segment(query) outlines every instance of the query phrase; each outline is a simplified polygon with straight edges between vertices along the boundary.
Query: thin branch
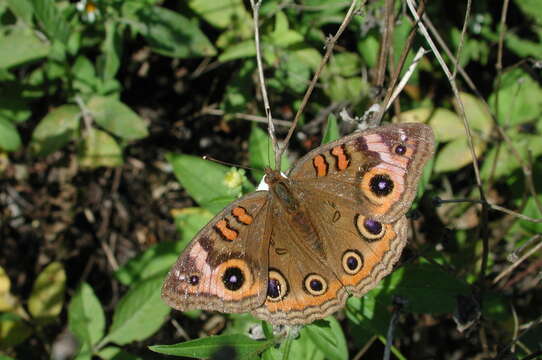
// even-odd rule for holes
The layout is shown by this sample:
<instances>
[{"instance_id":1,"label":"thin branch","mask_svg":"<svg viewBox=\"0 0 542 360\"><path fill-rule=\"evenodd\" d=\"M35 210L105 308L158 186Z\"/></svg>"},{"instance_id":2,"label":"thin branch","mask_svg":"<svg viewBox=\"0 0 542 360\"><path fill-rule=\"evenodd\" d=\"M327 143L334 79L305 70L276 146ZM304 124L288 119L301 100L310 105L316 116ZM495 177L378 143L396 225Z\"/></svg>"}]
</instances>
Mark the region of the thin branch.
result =
<instances>
[{"instance_id":1,"label":"thin branch","mask_svg":"<svg viewBox=\"0 0 542 360\"><path fill-rule=\"evenodd\" d=\"M457 72L459 65L459 61L461 57L461 53L463 48L465 37L471 10L471 0L467 0L467 7L464 19L461 35L456 56L456 60L454 62L454 68L453 72L452 77L455 80L457 73Z\"/></svg>"},{"instance_id":2,"label":"thin branch","mask_svg":"<svg viewBox=\"0 0 542 360\"><path fill-rule=\"evenodd\" d=\"M290 128L286 137L279 148L279 150L276 154L278 167L280 170L280 161L282 154L286 148L292 136L300 117L306 106L318 79L325 65L329 59L333 51L335 45L338 39L342 34L350 22L354 15L357 2L357 0L353 0L345 17L336 34L327 41L326 46L326 51L317 71L316 71L306 92L299 108L294 118L292 127Z\"/></svg>"},{"instance_id":3,"label":"thin branch","mask_svg":"<svg viewBox=\"0 0 542 360\"><path fill-rule=\"evenodd\" d=\"M500 281L503 277L507 275L511 272L524 261L533 254L541 248L542 248L542 241L532 248L520 258L503 271L493 280L493 284L495 284ZM534 238L539 239L542 235L538 234L534 236L536 237Z\"/></svg>"},{"instance_id":4,"label":"thin branch","mask_svg":"<svg viewBox=\"0 0 542 360\"><path fill-rule=\"evenodd\" d=\"M275 152L275 164L276 168L280 169L280 155L279 144L275 136L275 129L272 117L270 105L265 84L265 77L264 77L262 60L260 43L259 26L259 11L261 4L261 0L256 1L254 0L250 0L253 12L254 33L256 52L257 65L261 91L268 125L268 132L272 142Z\"/></svg>"}]
</instances>

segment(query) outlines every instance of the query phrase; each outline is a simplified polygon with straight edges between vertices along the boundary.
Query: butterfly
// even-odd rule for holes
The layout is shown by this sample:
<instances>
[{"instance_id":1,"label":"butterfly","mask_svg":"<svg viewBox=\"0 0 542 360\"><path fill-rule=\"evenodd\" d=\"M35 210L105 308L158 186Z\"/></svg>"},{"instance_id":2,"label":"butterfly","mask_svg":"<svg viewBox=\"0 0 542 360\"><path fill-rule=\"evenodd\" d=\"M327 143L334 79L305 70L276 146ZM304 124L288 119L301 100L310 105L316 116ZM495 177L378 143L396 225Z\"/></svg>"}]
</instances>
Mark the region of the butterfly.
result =
<instances>
[{"instance_id":1,"label":"butterfly","mask_svg":"<svg viewBox=\"0 0 542 360\"><path fill-rule=\"evenodd\" d=\"M162 298L169 306L182 311L198 309L228 313L250 312L256 317L272 323L289 325L306 324L325 317L342 308L350 295L361 296L376 286L381 279L392 271L407 241L408 224L405 214L411 206L423 168L434 152L434 134L429 126L417 123L405 123L384 126L358 132L312 150L296 162L285 176L279 170L266 169L264 178L268 191L255 191L231 203L210 221L193 239L170 270L162 289Z\"/></svg>"}]
</instances>

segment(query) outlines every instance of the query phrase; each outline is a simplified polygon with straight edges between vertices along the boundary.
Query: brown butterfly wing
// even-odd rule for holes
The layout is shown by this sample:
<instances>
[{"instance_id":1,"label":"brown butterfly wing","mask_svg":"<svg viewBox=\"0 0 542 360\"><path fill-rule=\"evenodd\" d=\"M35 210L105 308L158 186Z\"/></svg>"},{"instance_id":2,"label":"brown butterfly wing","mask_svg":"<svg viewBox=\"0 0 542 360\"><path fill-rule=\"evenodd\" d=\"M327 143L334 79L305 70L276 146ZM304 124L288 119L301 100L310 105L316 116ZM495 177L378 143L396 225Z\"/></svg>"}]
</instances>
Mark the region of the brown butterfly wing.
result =
<instances>
[{"instance_id":1,"label":"brown butterfly wing","mask_svg":"<svg viewBox=\"0 0 542 360\"><path fill-rule=\"evenodd\" d=\"M427 125L415 123L389 125L353 134L315 149L300 159L289 175L290 179L300 187L312 193L326 194L340 199L358 208L361 213L374 219L386 223L394 222L407 212L415 196L417 183L423 171L423 167L434 151L434 136L431 128Z\"/></svg>"},{"instance_id":2,"label":"brown butterfly wing","mask_svg":"<svg viewBox=\"0 0 542 360\"><path fill-rule=\"evenodd\" d=\"M371 233L363 227L365 217L353 208L336 203L332 200L315 197L303 190L299 190L298 195L304 200L302 209L294 220L285 212L279 211L272 217L274 223L269 252L269 278L270 290L264 304L252 311L253 315L275 324L306 324L329 315L343 307L349 295L361 296L377 285L380 280L392 271L394 264L398 261L407 239L407 220L404 216L394 223L381 225L381 229L377 234ZM321 283L320 287L312 288L310 283L315 280ZM278 286L277 296L273 296L273 286Z\"/></svg>"},{"instance_id":3,"label":"brown butterfly wing","mask_svg":"<svg viewBox=\"0 0 542 360\"><path fill-rule=\"evenodd\" d=\"M178 310L199 309L232 313L237 312L246 312L263 303L267 292L268 252L271 223L268 208L269 193L265 191L258 191L245 196L226 207L201 230L186 248L168 274L162 289L162 299L170 306Z\"/></svg>"}]
</instances>

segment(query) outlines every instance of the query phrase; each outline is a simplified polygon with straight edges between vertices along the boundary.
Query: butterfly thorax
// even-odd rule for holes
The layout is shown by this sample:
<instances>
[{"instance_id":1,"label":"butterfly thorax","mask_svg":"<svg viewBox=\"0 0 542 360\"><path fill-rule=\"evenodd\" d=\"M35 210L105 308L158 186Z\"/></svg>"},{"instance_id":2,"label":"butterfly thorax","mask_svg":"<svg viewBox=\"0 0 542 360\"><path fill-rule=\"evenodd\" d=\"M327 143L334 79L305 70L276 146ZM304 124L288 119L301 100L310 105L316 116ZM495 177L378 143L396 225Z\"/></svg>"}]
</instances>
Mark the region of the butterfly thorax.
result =
<instances>
[{"instance_id":1,"label":"butterfly thorax","mask_svg":"<svg viewBox=\"0 0 542 360\"><path fill-rule=\"evenodd\" d=\"M299 205L298 201L293 194L290 188L290 180L284 176L277 170L265 169L265 181L268 185L272 194L276 196L286 210L291 213L297 212L299 209Z\"/></svg>"}]
</instances>

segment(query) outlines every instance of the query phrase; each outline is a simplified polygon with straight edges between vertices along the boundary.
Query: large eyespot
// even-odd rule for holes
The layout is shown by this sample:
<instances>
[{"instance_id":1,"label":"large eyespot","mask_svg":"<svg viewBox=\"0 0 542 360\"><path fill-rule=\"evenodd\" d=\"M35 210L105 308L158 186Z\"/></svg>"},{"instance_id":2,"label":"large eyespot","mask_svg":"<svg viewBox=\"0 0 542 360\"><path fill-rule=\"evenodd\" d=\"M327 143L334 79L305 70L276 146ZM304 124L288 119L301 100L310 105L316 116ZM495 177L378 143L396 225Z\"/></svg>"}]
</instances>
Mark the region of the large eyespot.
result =
<instances>
[{"instance_id":1,"label":"large eyespot","mask_svg":"<svg viewBox=\"0 0 542 360\"><path fill-rule=\"evenodd\" d=\"M199 276L195 275L191 275L188 279L188 281L190 285L195 286L199 284Z\"/></svg>"},{"instance_id":2,"label":"large eyespot","mask_svg":"<svg viewBox=\"0 0 542 360\"><path fill-rule=\"evenodd\" d=\"M268 285L267 294L267 299L271 301L278 301L284 298L288 292L288 287L287 282L283 275L279 271L275 270L270 270L269 273Z\"/></svg>"},{"instance_id":3,"label":"large eyespot","mask_svg":"<svg viewBox=\"0 0 542 360\"><path fill-rule=\"evenodd\" d=\"M324 294L327 290L327 283L323 277L319 275L315 274L310 274L305 277L304 283L304 287L306 291L310 294L314 296L318 296Z\"/></svg>"},{"instance_id":4,"label":"large eyespot","mask_svg":"<svg viewBox=\"0 0 542 360\"><path fill-rule=\"evenodd\" d=\"M386 174L377 174L372 176L369 182L370 189L375 196L379 197L383 197L388 195L392 192L394 187L394 183L390 177Z\"/></svg>"},{"instance_id":5,"label":"large eyespot","mask_svg":"<svg viewBox=\"0 0 542 360\"><path fill-rule=\"evenodd\" d=\"M406 146L402 145L403 144L399 144L394 147L394 152L399 155L403 155L405 154L407 150Z\"/></svg>"},{"instance_id":6,"label":"large eyespot","mask_svg":"<svg viewBox=\"0 0 542 360\"><path fill-rule=\"evenodd\" d=\"M379 239L383 237L386 231L385 226L381 223L377 221L373 220L362 215L358 214L355 219L355 226L361 235L369 241L374 241Z\"/></svg>"},{"instance_id":7,"label":"large eyespot","mask_svg":"<svg viewBox=\"0 0 542 360\"><path fill-rule=\"evenodd\" d=\"M224 290L228 291L239 292L248 291L251 286L253 286L254 280L249 266L246 261L236 258L232 258L219 264L213 272L219 280L217 284L211 286L219 286L220 283L224 285Z\"/></svg>"},{"instance_id":8,"label":"large eyespot","mask_svg":"<svg viewBox=\"0 0 542 360\"><path fill-rule=\"evenodd\" d=\"M347 250L342 257L342 263L343 269L347 274L354 275L358 273L362 269L363 265L363 258L361 254L357 251L353 250Z\"/></svg>"},{"instance_id":9,"label":"large eyespot","mask_svg":"<svg viewBox=\"0 0 542 360\"><path fill-rule=\"evenodd\" d=\"M241 269L237 267L228 267L224 272L223 277L222 275L222 280L225 286L229 290L234 291L238 290L244 285L245 277Z\"/></svg>"}]
</instances>

